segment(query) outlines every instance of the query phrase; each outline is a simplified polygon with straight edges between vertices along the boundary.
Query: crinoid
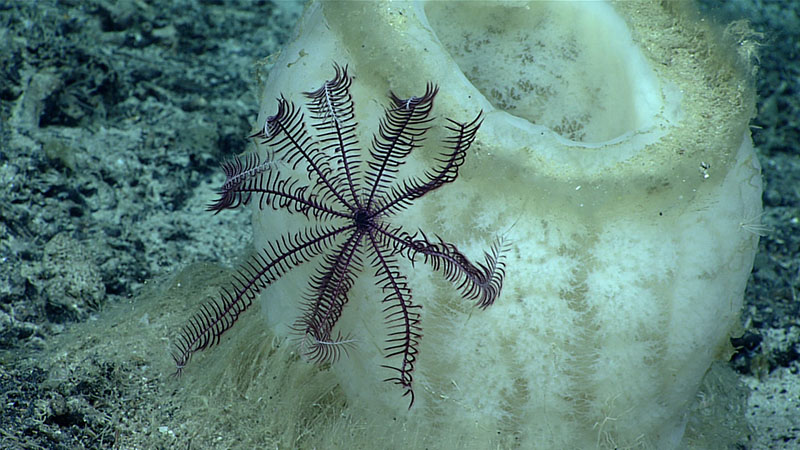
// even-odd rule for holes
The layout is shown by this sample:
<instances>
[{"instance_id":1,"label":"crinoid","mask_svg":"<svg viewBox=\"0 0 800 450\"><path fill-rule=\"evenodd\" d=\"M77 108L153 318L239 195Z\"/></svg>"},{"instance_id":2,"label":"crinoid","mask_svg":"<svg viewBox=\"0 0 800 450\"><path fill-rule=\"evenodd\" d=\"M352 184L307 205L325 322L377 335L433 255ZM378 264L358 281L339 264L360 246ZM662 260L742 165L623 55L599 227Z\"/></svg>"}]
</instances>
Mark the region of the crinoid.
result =
<instances>
[{"instance_id":1,"label":"crinoid","mask_svg":"<svg viewBox=\"0 0 800 450\"><path fill-rule=\"evenodd\" d=\"M397 261L403 256L412 262L419 257L455 285L465 300L476 301L479 308L490 307L500 294L505 274L500 242L495 242L479 264L472 263L456 246L438 237L431 239L420 230L412 234L388 222L391 217L424 195L454 181L481 124L481 112L471 122L461 123L448 118L443 148L433 166L421 176L397 181L397 172L412 151L420 147L433 119L431 113L439 87L429 82L423 95L403 99L391 92L377 134L373 136L368 158L363 162L356 135L353 101L350 92L352 78L344 67L334 64L335 76L313 92L305 92L312 133L300 108L282 96L278 100L277 113L267 118L261 130L252 136L268 147L270 156L266 159L254 154L222 165L227 178L219 192L221 197L207 209L216 213L256 201L261 209L268 207L304 216L317 224L273 240L238 271L228 288L223 288L218 298L203 305L178 335L174 357L179 374L194 353L214 345L252 303L256 295L293 268L320 256L318 269L309 280L302 313L293 325L306 357L317 362L333 361L354 342L335 329L348 301L348 293L366 262L374 270L376 283L382 292L387 334L385 357L397 363L383 366L394 372L387 380L403 387L413 406L412 374L421 336L420 305L412 303L412 293Z\"/></svg>"}]
</instances>

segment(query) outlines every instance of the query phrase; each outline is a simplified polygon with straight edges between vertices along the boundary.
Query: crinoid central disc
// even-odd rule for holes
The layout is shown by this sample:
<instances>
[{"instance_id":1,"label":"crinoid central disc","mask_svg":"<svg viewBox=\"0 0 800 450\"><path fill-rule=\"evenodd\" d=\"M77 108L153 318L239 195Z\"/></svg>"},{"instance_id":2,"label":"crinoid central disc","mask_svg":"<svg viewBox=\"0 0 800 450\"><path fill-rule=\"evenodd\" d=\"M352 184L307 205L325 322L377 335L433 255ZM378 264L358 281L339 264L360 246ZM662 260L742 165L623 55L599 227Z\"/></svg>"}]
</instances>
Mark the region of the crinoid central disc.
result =
<instances>
[{"instance_id":1,"label":"crinoid central disc","mask_svg":"<svg viewBox=\"0 0 800 450\"><path fill-rule=\"evenodd\" d=\"M360 209L355 212L353 218L358 230L365 231L372 227L374 224L373 218L368 210L364 209Z\"/></svg>"}]
</instances>

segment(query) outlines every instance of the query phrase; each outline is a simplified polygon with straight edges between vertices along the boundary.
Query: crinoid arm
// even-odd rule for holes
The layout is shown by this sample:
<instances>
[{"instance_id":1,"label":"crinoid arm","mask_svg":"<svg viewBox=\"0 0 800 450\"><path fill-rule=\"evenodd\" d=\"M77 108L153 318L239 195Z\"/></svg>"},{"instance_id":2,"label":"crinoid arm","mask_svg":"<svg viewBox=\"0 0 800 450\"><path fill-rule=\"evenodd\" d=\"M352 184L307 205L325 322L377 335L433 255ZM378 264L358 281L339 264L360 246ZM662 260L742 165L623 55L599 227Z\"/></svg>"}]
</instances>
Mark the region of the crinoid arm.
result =
<instances>
[{"instance_id":1,"label":"crinoid arm","mask_svg":"<svg viewBox=\"0 0 800 450\"><path fill-rule=\"evenodd\" d=\"M392 187L390 192L381 199L376 209L376 214L390 214L404 209L413 203L413 201L440 187L457 179L460 167L464 164L467 152L474 140L478 130L482 123L482 111L471 122L465 123L458 122L448 119L451 124L445 128L451 133L444 141L444 149L436 159L437 165L426 171L423 177L414 177L404 180L400 186Z\"/></svg>"},{"instance_id":2,"label":"crinoid arm","mask_svg":"<svg viewBox=\"0 0 800 450\"><path fill-rule=\"evenodd\" d=\"M336 171L332 176L330 182L347 200L349 204L360 207L360 199L356 190L361 181L359 167L361 163L359 149L355 131L358 124L355 120L354 106L350 88L353 79L348 73L347 68L334 63L335 77L327 81L317 90L303 93L309 99L307 106L309 110L313 126L316 130L322 152L340 163L341 170Z\"/></svg>"},{"instance_id":3,"label":"crinoid arm","mask_svg":"<svg viewBox=\"0 0 800 450\"><path fill-rule=\"evenodd\" d=\"M182 329L176 341L172 355L176 365L176 374L179 375L195 353L218 344L223 334L231 328L243 312L249 308L258 294L267 286L275 281L292 268L305 262L321 253L342 232L341 228L319 227L311 229L307 229L293 235L285 235L280 239L271 243L242 266L232 278L229 288L222 288L217 298L206 302Z\"/></svg>"},{"instance_id":4,"label":"crinoid arm","mask_svg":"<svg viewBox=\"0 0 800 450\"><path fill-rule=\"evenodd\" d=\"M413 373L417 357L419 344L422 337L420 322L420 311L421 305L417 305L412 302L411 290L407 284L406 277L400 272L392 250L383 245L377 237L371 236L372 265L375 269L375 275L378 280L378 285L386 294L382 301L385 306L383 310L388 331L387 344L384 350L386 358L390 359L399 357L400 361L397 365L381 365L396 374L383 380L400 386L404 391L403 396L409 396L409 410L413 405L414 401L413 380Z\"/></svg>"},{"instance_id":5,"label":"crinoid arm","mask_svg":"<svg viewBox=\"0 0 800 450\"><path fill-rule=\"evenodd\" d=\"M484 309L492 305L500 295L505 275L505 266L504 255L505 245L501 239L496 240L484 255L484 262L475 264L470 261L455 245L447 242L437 236L435 241L431 240L420 231L416 237L410 239L409 244L410 257L412 261L416 254L422 255L424 262L430 264L434 270L442 272L447 280L454 283L464 299L477 301L477 306Z\"/></svg>"},{"instance_id":6,"label":"crinoid arm","mask_svg":"<svg viewBox=\"0 0 800 450\"><path fill-rule=\"evenodd\" d=\"M222 169L226 176L226 180L218 191L219 198L207 207L206 211L212 211L216 214L226 209L234 209L242 205L248 204L255 187L261 184L261 177L263 173L271 168L272 160L263 161L257 153L251 153L243 157L236 157L222 164Z\"/></svg>"},{"instance_id":7,"label":"crinoid arm","mask_svg":"<svg viewBox=\"0 0 800 450\"><path fill-rule=\"evenodd\" d=\"M378 133L373 137L365 180L369 188L366 204L368 208L372 206L375 199L389 190L391 185L396 178L400 166L402 166L413 149L420 147L433 119L430 116L433 106L433 102L438 91L438 87L432 83L428 83L425 94L419 98L415 96L407 99L402 99L391 93L392 106L384 110L384 117L380 120Z\"/></svg>"},{"instance_id":8,"label":"crinoid arm","mask_svg":"<svg viewBox=\"0 0 800 450\"><path fill-rule=\"evenodd\" d=\"M312 216L317 219L326 220L337 217L346 217L345 213L321 199L308 185L295 178L283 176L279 171L273 170L270 162L261 162L258 154L250 154L242 158L236 158L222 165L227 177L226 181L218 192L220 197L206 209L217 213L225 209L233 209L250 203L254 198L258 200L259 209L271 208L275 210L284 210L290 213L300 213L307 217Z\"/></svg>"},{"instance_id":9,"label":"crinoid arm","mask_svg":"<svg viewBox=\"0 0 800 450\"><path fill-rule=\"evenodd\" d=\"M343 335L338 332L333 339L327 340L320 340L309 334L303 334L297 338L299 350L299 352L305 359L317 364L334 363L342 357L347 355L355 348L356 340L349 335Z\"/></svg>"},{"instance_id":10,"label":"crinoid arm","mask_svg":"<svg viewBox=\"0 0 800 450\"><path fill-rule=\"evenodd\" d=\"M306 349L305 357L320 363L328 361L331 356L337 356L337 353L328 351L337 349L334 343L341 341L334 337L334 329L348 301L348 293L354 282L354 274L360 272L362 267L359 247L362 236L361 232L355 231L340 245L333 251L324 255L322 264L309 279L309 291L303 303L303 312L291 328L300 337L301 343L321 344L311 345ZM324 343L332 344L326 347Z\"/></svg>"}]
</instances>

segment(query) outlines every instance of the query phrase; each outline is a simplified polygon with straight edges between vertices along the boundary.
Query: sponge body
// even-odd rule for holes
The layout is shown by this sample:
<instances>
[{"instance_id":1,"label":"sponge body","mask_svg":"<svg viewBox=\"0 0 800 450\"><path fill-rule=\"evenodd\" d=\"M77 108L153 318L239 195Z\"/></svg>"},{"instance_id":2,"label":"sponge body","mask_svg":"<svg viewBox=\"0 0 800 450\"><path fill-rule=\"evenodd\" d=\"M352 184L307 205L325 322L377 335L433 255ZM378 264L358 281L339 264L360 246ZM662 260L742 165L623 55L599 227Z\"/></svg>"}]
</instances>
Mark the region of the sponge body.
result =
<instances>
[{"instance_id":1,"label":"sponge body","mask_svg":"<svg viewBox=\"0 0 800 450\"><path fill-rule=\"evenodd\" d=\"M400 390L386 382L383 349L386 336L380 293L368 268L355 283L338 327L355 338L358 347L332 366L353 412L381 430L397 430L421 446L551 448L679 447L689 408L710 362L729 355L728 339L736 326L758 238L740 226L746 218L760 215L761 173L747 129L753 110L752 90L733 57L724 53L710 31L673 6L634 2L375 2L313 3L307 8L293 40L278 57L265 89L259 123L275 112L275 98L282 93L299 105L301 92L315 89L332 76L332 61L350 65L360 144L366 151L389 89L404 97L421 94L429 80L440 84L434 114L465 122L484 110L485 120L457 181L425 197L395 218L394 224L441 235L476 261L498 235L508 243L506 280L501 297L485 312L462 300L452 285L420 263L401 267L422 310L423 335L414 376L416 401L410 412ZM279 335L286 335L297 316L306 281L316 267L313 262L297 268L268 288L263 297L267 321ZM257 209L254 220L256 246L308 225L304 217ZM401 174L418 174L432 163L439 137L433 129L425 147L413 155Z\"/></svg>"}]
</instances>

